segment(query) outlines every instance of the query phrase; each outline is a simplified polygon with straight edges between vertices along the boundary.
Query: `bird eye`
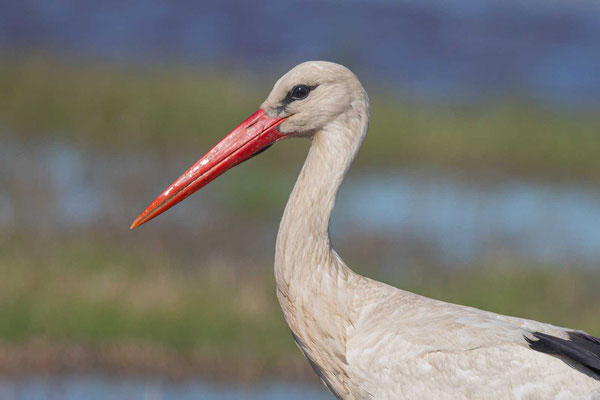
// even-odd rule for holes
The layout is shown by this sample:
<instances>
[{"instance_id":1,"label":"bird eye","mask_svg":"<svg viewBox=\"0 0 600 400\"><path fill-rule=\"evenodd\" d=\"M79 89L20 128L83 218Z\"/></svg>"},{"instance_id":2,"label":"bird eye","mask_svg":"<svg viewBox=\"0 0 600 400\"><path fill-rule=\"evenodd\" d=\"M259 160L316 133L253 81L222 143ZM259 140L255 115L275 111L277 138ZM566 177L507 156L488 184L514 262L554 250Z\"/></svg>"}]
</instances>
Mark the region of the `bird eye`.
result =
<instances>
[{"instance_id":1,"label":"bird eye","mask_svg":"<svg viewBox=\"0 0 600 400\"><path fill-rule=\"evenodd\" d=\"M301 100L307 97L311 89L308 86L304 85L296 85L292 90L292 99L295 100Z\"/></svg>"}]
</instances>

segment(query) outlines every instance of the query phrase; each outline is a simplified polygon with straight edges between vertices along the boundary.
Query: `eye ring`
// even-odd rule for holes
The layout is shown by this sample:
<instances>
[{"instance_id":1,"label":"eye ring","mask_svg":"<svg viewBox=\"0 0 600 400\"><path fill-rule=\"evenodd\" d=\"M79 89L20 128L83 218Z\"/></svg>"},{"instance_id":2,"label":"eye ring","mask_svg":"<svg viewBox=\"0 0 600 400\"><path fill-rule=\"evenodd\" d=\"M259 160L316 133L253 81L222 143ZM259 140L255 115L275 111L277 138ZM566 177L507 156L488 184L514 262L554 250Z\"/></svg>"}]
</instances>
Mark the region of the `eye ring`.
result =
<instances>
[{"instance_id":1,"label":"eye ring","mask_svg":"<svg viewBox=\"0 0 600 400\"><path fill-rule=\"evenodd\" d=\"M301 100L306 98L309 94L311 90L310 86L304 85L296 85L292 90L291 94L291 98L294 100Z\"/></svg>"}]
</instances>

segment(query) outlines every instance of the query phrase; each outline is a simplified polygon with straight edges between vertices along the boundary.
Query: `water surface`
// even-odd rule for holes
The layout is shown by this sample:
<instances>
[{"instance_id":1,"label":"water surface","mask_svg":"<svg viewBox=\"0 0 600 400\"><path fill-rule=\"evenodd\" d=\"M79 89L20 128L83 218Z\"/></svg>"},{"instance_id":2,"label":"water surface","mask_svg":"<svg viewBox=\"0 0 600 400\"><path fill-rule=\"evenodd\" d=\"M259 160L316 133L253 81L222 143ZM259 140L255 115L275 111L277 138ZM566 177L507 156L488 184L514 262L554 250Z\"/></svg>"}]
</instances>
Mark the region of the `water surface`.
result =
<instances>
[{"instance_id":1,"label":"water surface","mask_svg":"<svg viewBox=\"0 0 600 400\"><path fill-rule=\"evenodd\" d=\"M543 183L518 179L474 179L465 173L419 169L397 169L351 172L341 190L332 220L332 234L334 238L380 236L387 237L387 243L421 245L443 265L463 265L490 254L514 255L540 262L574 263L596 267L600 266L600 191L597 187L568 183ZM54 234L96 229L100 226L110 229L125 230L132 219L160 189L180 173L183 168L177 155L159 159L150 155L94 154L64 143L42 143L30 147L5 140L0 151L0 229L10 231L18 228ZM173 227L187 235L202 229L209 217L227 224L236 213L218 197L221 186L216 185L199 193L169 211L168 218L160 218L153 222L157 228ZM255 221L249 229L258 234L267 232L272 242L285 198L281 198L277 214L260 222ZM403 255L396 253L398 246L385 246L392 260ZM284 177L291 184L295 176ZM230 175L220 181L236 178ZM263 253L273 251L270 245Z\"/></svg>"},{"instance_id":2,"label":"water surface","mask_svg":"<svg viewBox=\"0 0 600 400\"><path fill-rule=\"evenodd\" d=\"M92 376L32 377L8 380L0 380L0 399L5 400L137 400L280 400L302 400L306 399L323 400L329 400L334 399L325 388L308 384L294 383L279 381L268 381L253 385L229 384L216 384L202 381L170 382L148 379L126 379L110 378L98 375Z\"/></svg>"},{"instance_id":3,"label":"water surface","mask_svg":"<svg viewBox=\"0 0 600 400\"><path fill-rule=\"evenodd\" d=\"M126 2L114 0L99 1L42 0L4 2L0 16L0 50L44 49L51 52L140 64L144 66L165 60L236 69L279 75L297 63L311 59L323 59L337 61L349 66L363 78L372 78L398 89L400 93L437 100L519 94L530 95L543 102L587 105L600 102L600 6L596 1L539 0L357 1L289 1L267 0L260 3L230 0L216 2L188 0L174 2L151 0Z\"/></svg>"}]
</instances>

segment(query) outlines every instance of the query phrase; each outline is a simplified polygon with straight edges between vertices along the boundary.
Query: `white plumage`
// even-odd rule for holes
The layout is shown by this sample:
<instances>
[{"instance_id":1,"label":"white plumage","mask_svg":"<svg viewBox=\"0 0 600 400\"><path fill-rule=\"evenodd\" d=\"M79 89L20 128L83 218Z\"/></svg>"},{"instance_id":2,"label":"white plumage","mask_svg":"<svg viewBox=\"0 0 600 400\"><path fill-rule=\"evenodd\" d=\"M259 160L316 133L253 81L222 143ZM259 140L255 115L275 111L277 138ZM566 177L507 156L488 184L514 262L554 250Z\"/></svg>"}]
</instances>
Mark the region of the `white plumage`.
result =
<instances>
[{"instance_id":1,"label":"white plumage","mask_svg":"<svg viewBox=\"0 0 600 400\"><path fill-rule=\"evenodd\" d=\"M368 98L355 76L344 67L332 63L309 62L298 66L280 79L262 107L268 113L286 113L292 116L279 127L282 132L306 132L304 119L310 119L312 146L285 210L277 239L275 270L279 299L287 321L299 346L329 389L341 399L600 399L600 382L597 375L582 365L531 349L525 338L538 331L566 339L566 329L534 321L500 315L468 307L441 302L410 293L361 276L350 270L330 246L327 229L337 190L366 133L368 121ZM286 93L297 84L318 86L306 100L292 103L282 111L279 107Z\"/></svg>"},{"instance_id":2,"label":"white plumage","mask_svg":"<svg viewBox=\"0 0 600 400\"><path fill-rule=\"evenodd\" d=\"M329 220L339 186L366 134L369 115L368 97L357 78L345 67L330 62L307 62L297 66L278 81L259 111L278 127L271 143L285 137L302 136L312 139L312 146L286 207L277 238L275 268L278 297L286 320L298 345L324 383L339 399L600 399L600 340L582 333L530 320L500 315L468 307L436 301L389 286L354 273L331 248L328 233ZM132 226L137 226L157 214L155 209L167 208L183 198L172 195L164 200L157 199ZM186 190L203 176L184 175L179 185ZM255 123L250 119L244 122L249 130Z\"/></svg>"}]
</instances>

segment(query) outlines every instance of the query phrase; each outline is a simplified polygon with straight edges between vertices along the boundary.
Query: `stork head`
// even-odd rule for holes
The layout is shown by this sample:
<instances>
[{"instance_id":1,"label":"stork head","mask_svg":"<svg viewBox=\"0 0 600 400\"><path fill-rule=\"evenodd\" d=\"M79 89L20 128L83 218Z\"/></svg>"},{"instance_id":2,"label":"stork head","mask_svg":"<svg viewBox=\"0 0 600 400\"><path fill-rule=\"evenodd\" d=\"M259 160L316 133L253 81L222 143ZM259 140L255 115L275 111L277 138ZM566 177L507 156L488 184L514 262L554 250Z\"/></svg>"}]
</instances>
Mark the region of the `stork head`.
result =
<instances>
[{"instance_id":1,"label":"stork head","mask_svg":"<svg viewBox=\"0 0 600 400\"><path fill-rule=\"evenodd\" d=\"M309 61L296 66L277 81L270 93L259 109L231 132L168 187L138 216L131 226L131 230L157 216L192 194L229 169L244 161L278 141L291 136L312 136L329 124L357 107L368 107L367 95L355 75L345 67L335 63L320 61Z\"/></svg>"},{"instance_id":2,"label":"stork head","mask_svg":"<svg viewBox=\"0 0 600 400\"><path fill-rule=\"evenodd\" d=\"M280 132L287 135L310 136L344 113L351 109L354 103L365 103L367 95L357 78L350 70L343 66L335 63L322 61L309 61L298 65L283 76L276 82L271 92L261 107L267 115L285 119L278 128Z\"/></svg>"}]
</instances>

